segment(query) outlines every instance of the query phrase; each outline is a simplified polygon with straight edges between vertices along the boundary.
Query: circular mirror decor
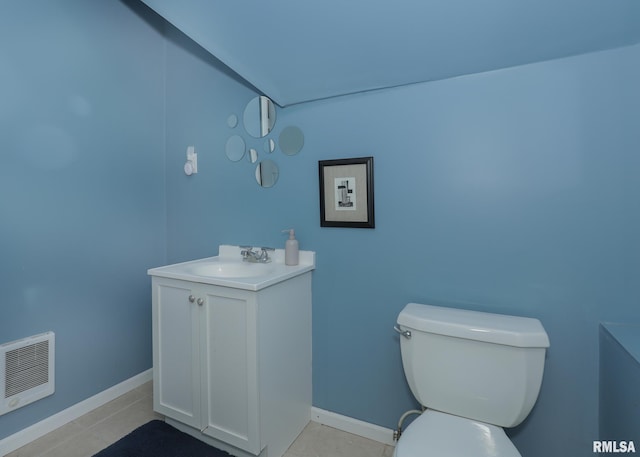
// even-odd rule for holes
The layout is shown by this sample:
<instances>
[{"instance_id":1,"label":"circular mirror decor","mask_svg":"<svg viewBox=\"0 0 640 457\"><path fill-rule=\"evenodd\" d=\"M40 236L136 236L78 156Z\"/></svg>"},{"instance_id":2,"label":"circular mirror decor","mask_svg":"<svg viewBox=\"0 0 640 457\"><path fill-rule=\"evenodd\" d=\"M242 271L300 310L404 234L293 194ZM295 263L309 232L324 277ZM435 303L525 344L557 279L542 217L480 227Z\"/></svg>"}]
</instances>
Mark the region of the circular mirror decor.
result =
<instances>
[{"instance_id":1,"label":"circular mirror decor","mask_svg":"<svg viewBox=\"0 0 640 457\"><path fill-rule=\"evenodd\" d=\"M231 114L227 119L227 123L229 127L233 129L234 128L237 126L238 122L238 118L235 114Z\"/></svg>"},{"instance_id":2,"label":"circular mirror decor","mask_svg":"<svg viewBox=\"0 0 640 457\"><path fill-rule=\"evenodd\" d=\"M244 139L238 135L233 135L228 139L226 143L225 150L227 156L229 160L236 162L242 159L245 154L245 150L246 148Z\"/></svg>"},{"instance_id":3,"label":"circular mirror decor","mask_svg":"<svg viewBox=\"0 0 640 457\"><path fill-rule=\"evenodd\" d=\"M256 138L261 138L269 134L275 125L276 117L276 113L275 106L271 100L265 96L258 96L249 101L245 108L243 116L243 121L245 129L250 135Z\"/></svg>"},{"instance_id":4,"label":"circular mirror decor","mask_svg":"<svg viewBox=\"0 0 640 457\"><path fill-rule=\"evenodd\" d=\"M251 147L248 151L248 159L250 163L256 163L258 160L258 152L256 149L252 148Z\"/></svg>"},{"instance_id":5,"label":"circular mirror decor","mask_svg":"<svg viewBox=\"0 0 640 457\"><path fill-rule=\"evenodd\" d=\"M275 141L272 139L267 139L264 144L264 148L265 152L270 153L272 153L275 149Z\"/></svg>"},{"instance_id":6,"label":"circular mirror decor","mask_svg":"<svg viewBox=\"0 0 640 457\"><path fill-rule=\"evenodd\" d=\"M266 159L258 163L256 167L255 175L257 183L262 187L267 188L272 187L277 182L279 175L279 171L278 167L276 163L268 159Z\"/></svg>"},{"instance_id":7,"label":"circular mirror decor","mask_svg":"<svg viewBox=\"0 0 640 457\"><path fill-rule=\"evenodd\" d=\"M294 155L298 153L302 148L304 144L304 135L300 128L293 126L289 126L282 130L279 137L279 144L280 148L284 154L289 155Z\"/></svg>"}]
</instances>

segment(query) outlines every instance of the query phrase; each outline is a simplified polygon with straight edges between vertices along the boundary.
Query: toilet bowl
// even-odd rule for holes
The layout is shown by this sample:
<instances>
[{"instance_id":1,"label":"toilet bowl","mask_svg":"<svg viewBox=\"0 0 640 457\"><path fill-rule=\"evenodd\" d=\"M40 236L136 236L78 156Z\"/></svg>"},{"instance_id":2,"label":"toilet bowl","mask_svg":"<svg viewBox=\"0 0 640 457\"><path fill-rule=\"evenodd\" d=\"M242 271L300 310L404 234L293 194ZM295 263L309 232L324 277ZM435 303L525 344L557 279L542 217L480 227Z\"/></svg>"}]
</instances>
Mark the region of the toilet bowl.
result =
<instances>
[{"instance_id":1,"label":"toilet bowl","mask_svg":"<svg viewBox=\"0 0 640 457\"><path fill-rule=\"evenodd\" d=\"M548 337L540 322L536 319L409 303L398 316L396 329L400 334L402 360L406 378L412 393L426 410L408 426L397 443L394 457L520 457L520 453L507 436L503 427L513 427L521 423L528 415L536 402L541 385Z\"/></svg>"},{"instance_id":2,"label":"toilet bowl","mask_svg":"<svg viewBox=\"0 0 640 457\"><path fill-rule=\"evenodd\" d=\"M503 428L497 426L427 409L423 414L413 421L402 435L396 447L394 457L419 457L430 456L453 457L522 457L507 436Z\"/></svg>"}]
</instances>

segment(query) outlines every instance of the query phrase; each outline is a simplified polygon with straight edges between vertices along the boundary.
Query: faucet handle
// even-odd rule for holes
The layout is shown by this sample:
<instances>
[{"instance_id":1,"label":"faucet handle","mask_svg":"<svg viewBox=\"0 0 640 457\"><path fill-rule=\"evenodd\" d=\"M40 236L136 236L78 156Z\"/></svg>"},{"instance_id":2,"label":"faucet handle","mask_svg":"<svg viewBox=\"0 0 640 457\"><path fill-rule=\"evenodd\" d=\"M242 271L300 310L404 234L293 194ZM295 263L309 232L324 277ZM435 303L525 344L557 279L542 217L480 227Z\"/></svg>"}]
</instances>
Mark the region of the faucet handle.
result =
<instances>
[{"instance_id":1,"label":"faucet handle","mask_svg":"<svg viewBox=\"0 0 640 457\"><path fill-rule=\"evenodd\" d=\"M252 253L253 246L242 246L242 245L238 247L241 249L240 255L241 254L243 260L246 261L250 258L249 257Z\"/></svg>"},{"instance_id":2,"label":"faucet handle","mask_svg":"<svg viewBox=\"0 0 640 457\"><path fill-rule=\"evenodd\" d=\"M268 263L266 262L271 262L271 258L269 256L269 251L275 251L275 249L270 247L260 247L261 251L260 256L259 258L261 262Z\"/></svg>"}]
</instances>

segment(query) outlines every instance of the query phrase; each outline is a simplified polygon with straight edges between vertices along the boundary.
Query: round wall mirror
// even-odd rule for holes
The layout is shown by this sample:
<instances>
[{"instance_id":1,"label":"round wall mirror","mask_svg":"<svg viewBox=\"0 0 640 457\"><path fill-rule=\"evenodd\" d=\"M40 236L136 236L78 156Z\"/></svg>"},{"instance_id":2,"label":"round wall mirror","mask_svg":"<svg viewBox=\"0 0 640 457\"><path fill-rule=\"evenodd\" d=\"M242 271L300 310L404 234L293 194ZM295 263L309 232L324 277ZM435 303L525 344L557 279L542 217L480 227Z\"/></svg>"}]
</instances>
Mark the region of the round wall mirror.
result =
<instances>
[{"instance_id":1,"label":"round wall mirror","mask_svg":"<svg viewBox=\"0 0 640 457\"><path fill-rule=\"evenodd\" d=\"M250 163L256 163L258 160L258 151L255 149L254 148L250 148L248 152L248 159Z\"/></svg>"},{"instance_id":2,"label":"round wall mirror","mask_svg":"<svg viewBox=\"0 0 640 457\"><path fill-rule=\"evenodd\" d=\"M262 187L268 188L273 186L277 182L279 175L279 171L278 167L276 163L268 159L260 161L256 167L255 177L258 184Z\"/></svg>"},{"instance_id":3,"label":"round wall mirror","mask_svg":"<svg viewBox=\"0 0 640 457\"><path fill-rule=\"evenodd\" d=\"M275 141L272 139L267 139L264 144L264 148L265 152L270 153L272 153L275 149Z\"/></svg>"},{"instance_id":4,"label":"round wall mirror","mask_svg":"<svg viewBox=\"0 0 640 457\"><path fill-rule=\"evenodd\" d=\"M244 139L238 135L232 135L227 141L225 148L225 152L229 160L236 162L242 159L245 153L246 148Z\"/></svg>"},{"instance_id":5,"label":"round wall mirror","mask_svg":"<svg viewBox=\"0 0 640 457\"><path fill-rule=\"evenodd\" d=\"M243 118L244 127L250 135L257 138L261 138L267 135L273 128L275 124L276 116L275 104L266 96L258 96L251 100L247 105L244 111Z\"/></svg>"},{"instance_id":6,"label":"round wall mirror","mask_svg":"<svg viewBox=\"0 0 640 457\"><path fill-rule=\"evenodd\" d=\"M293 126L289 126L284 129L280 134L279 139L279 144L280 148L284 154L289 155L294 155L298 153L302 149L304 142L304 137L303 133L300 128Z\"/></svg>"},{"instance_id":7,"label":"round wall mirror","mask_svg":"<svg viewBox=\"0 0 640 457\"><path fill-rule=\"evenodd\" d=\"M227 119L227 124L229 127L230 128L234 128L236 127L238 123L238 119L236 115L235 114L231 114Z\"/></svg>"}]
</instances>

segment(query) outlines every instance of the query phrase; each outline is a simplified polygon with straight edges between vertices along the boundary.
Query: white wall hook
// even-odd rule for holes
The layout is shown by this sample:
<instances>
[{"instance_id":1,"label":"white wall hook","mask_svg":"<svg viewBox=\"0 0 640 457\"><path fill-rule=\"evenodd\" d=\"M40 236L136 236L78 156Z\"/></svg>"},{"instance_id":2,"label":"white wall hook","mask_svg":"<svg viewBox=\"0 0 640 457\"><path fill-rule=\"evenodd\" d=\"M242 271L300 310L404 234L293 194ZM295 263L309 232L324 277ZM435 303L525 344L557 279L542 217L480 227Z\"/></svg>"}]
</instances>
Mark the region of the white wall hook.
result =
<instances>
[{"instance_id":1,"label":"white wall hook","mask_svg":"<svg viewBox=\"0 0 640 457\"><path fill-rule=\"evenodd\" d=\"M187 160L184 166L184 171L187 176L197 173L197 154L194 146L188 146L186 154L187 156Z\"/></svg>"}]
</instances>

